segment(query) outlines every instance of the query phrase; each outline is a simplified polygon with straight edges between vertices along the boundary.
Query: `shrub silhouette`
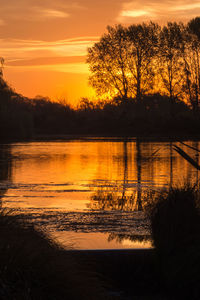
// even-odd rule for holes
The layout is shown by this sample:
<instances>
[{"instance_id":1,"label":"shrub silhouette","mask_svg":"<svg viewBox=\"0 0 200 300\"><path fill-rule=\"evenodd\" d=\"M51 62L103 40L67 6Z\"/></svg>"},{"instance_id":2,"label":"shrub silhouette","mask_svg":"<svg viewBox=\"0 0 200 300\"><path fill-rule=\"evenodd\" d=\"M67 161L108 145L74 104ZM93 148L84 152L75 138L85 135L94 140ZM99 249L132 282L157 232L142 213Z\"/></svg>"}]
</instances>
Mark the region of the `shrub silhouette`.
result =
<instances>
[{"instance_id":1,"label":"shrub silhouette","mask_svg":"<svg viewBox=\"0 0 200 300\"><path fill-rule=\"evenodd\" d=\"M175 188L171 189L167 192L163 192L156 200L152 206L150 212L150 216L152 232L152 236L157 255L160 270L163 275L166 288L171 291L176 292L184 299L199 299L200 293L199 281L200 279L200 225L199 202L199 196L196 187L186 186L182 188Z\"/></svg>"}]
</instances>

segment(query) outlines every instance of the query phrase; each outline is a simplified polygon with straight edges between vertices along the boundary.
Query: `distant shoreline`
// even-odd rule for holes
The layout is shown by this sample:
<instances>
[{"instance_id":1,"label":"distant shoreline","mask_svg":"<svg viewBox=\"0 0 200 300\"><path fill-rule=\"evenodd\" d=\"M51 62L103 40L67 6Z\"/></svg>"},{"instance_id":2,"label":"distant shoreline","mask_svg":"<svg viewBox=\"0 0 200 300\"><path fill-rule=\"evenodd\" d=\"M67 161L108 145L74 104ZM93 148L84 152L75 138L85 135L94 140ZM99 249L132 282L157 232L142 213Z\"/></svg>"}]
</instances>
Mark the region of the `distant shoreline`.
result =
<instances>
[{"instance_id":1,"label":"distant shoreline","mask_svg":"<svg viewBox=\"0 0 200 300\"><path fill-rule=\"evenodd\" d=\"M125 140L129 142L138 140L142 142L170 142L185 141L189 140L196 141L200 140L200 135L178 135L174 136L150 135L142 135L138 136L134 135L133 136L129 135L116 135L110 134L112 135L100 134L87 134L89 135L83 134L50 134L46 135L35 135L34 137L27 139L19 139L21 138L15 139L1 139L0 144L10 143L21 142L43 142L48 141L46 142L55 141L85 141L89 142L98 141L103 141L101 142L107 141L120 142Z\"/></svg>"}]
</instances>

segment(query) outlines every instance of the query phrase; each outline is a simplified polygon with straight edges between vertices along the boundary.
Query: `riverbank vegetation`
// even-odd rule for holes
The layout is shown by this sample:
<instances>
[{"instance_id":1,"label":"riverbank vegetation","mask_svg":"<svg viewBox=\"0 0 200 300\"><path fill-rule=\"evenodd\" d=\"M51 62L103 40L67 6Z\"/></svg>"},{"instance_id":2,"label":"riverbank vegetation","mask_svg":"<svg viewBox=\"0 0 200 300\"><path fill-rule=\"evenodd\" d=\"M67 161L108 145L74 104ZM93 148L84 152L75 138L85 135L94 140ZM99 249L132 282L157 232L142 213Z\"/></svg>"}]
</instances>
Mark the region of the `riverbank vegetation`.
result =
<instances>
[{"instance_id":1,"label":"riverbank vegetation","mask_svg":"<svg viewBox=\"0 0 200 300\"><path fill-rule=\"evenodd\" d=\"M199 134L200 126L199 100L200 94L200 18L196 17L186 24L172 22L162 27L154 23L144 23L127 27L120 25L108 27L106 32L94 46L88 49L87 61L91 72L89 82L96 90L98 98L94 101L85 98L81 99L79 105L74 108L64 102L54 102L44 97L38 97L31 99L24 97L13 90L3 78L3 60L1 61L0 74L0 139L26 139L43 135L98 135L165 136L193 136Z\"/></svg>"}]
</instances>

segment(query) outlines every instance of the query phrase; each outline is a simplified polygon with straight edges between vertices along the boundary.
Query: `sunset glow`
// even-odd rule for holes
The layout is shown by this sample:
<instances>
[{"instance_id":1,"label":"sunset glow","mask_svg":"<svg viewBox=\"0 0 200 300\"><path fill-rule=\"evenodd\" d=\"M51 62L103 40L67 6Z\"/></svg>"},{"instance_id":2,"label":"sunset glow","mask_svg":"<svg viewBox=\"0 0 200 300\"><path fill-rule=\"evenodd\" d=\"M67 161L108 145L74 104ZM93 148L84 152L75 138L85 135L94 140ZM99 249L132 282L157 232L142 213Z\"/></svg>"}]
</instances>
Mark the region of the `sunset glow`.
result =
<instances>
[{"instance_id":1,"label":"sunset glow","mask_svg":"<svg viewBox=\"0 0 200 300\"><path fill-rule=\"evenodd\" d=\"M39 0L35 1L31 0L27 1L23 0L7 2L3 0L0 0L1 7L0 28L0 56L5 57L5 63L4 74L6 79L16 91L26 96L31 97L38 95L48 96L53 99L62 98L66 98L71 104L78 103L81 97L94 97L95 93L88 85L88 81L89 69L85 62L87 52L87 48L93 45L105 31L107 25L113 25L118 23L129 24L152 20L162 23L169 21L181 21L185 22L194 17L200 14L200 6L199 1L190 2L186 0L178 1L163 1L163 2L147 0L141 1L125 1L120 0L114 1L93 1L89 0L69 1L60 0L56 2L50 0L44 1Z\"/></svg>"}]
</instances>

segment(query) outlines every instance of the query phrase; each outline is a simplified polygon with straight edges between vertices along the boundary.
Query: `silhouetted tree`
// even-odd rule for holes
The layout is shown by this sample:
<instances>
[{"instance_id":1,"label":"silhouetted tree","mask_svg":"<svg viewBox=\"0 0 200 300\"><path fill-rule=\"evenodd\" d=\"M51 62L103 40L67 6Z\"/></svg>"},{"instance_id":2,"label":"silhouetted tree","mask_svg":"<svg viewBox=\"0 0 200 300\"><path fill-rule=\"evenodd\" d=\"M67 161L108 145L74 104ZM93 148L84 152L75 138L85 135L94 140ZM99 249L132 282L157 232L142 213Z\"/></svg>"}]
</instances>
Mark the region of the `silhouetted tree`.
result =
<instances>
[{"instance_id":1,"label":"silhouetted tree","mask_svg":"<svg viewBox=\"0 0 200 300\"><path fill-rule=\"evenodd\" d=\"M123 27L122 25L107 28L108 33L104 34L100 41L92 47L88 49L87 63L89 63L91 73L92 73L89 80L91 85L95 88L98 94L107 94L120 97L122 99L127 99L127 97L136 97L138 101L141 99L141 95L148 90L149 91L154 76L153 67L152 67L158 43L158 25L152 23L146 24L144 23L140 25L133 25L128 28Z\"/></svg>"},{"instance_id":2,"label":"silhouetted tree","mask_svg":"<svg viewBox=\"0 0 200 300\"><path fill-rule=\"evenodd\" d=\"M3 70L4 60L1 56L0 59L0 76L4 75L3 74Z\"/></svg>"},{"instance_id":3,"label":"silhouetted tree","mask_svg":"<svg viewBox=\"0 0 200 300\"><path fill-rule=\"evenodd\" d=\"M90 70L92 74L89 79L90 84L96 89L97 93L101 95L104 94L112 95L112 96L116 95L122 98L126 98L129 94L129 85L127 61L127 42L126 31L124 27L120 25L113 27L108 26L107 29L108 32L102 36L99 42L94 44L94 46L88 49L87 63L89 63Z\"/></svg>"},{"instance_id":4,"label":"silhouetted tree","mask_svg":"<svg viewBox=\"0 0 200 300\"><path fill-rule=\"evenodd\" d=\"M200 18L198 17L199 18L192 19L188 24L186 33L184 39L185 46L184 49L185 74L186 78L186 83L185 87L186 93L189 97L189 100L195 112L198 108L199 99L200 93Z\"/></svg>"},{"instance_id":5,"label":"silhouetted tree","mask_svg":"<svg viewBox=\"0 0 200 300\"><path fill-rule=\"evenodd\" d=\"M131 83L130 87L132 92L132 95L136 96L138 103L141 99L142 94L151 91L153 87L153 81L155 74L155 67L154 69L155 58L158 52L158 43L160 27L156 24L151 22L149 24L141 23L143 24L129 26L127 32L127 37L128 41L127 46L127 57L128 69L130 74L129 79Z\"/></svg>"},{"instance_id":6,"label":"silhouetted tree","mask_svg":"<svg viewBox=\"0 0 200 300\"><path fill-rule=\"evenodd\" d=\"M160 35L159 64L159 68L158 68L160 75L163 87L169 96L172 102L175 97L180 96L181 92L182 92L181 88L182 86L181 82L183 78L182 73L183 75L183 63L181 53L182 31L182 24L174 22L175 23L169 23L162 28Z\"/></svg>"}]
</instances>

